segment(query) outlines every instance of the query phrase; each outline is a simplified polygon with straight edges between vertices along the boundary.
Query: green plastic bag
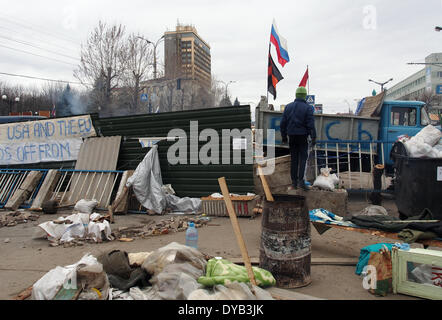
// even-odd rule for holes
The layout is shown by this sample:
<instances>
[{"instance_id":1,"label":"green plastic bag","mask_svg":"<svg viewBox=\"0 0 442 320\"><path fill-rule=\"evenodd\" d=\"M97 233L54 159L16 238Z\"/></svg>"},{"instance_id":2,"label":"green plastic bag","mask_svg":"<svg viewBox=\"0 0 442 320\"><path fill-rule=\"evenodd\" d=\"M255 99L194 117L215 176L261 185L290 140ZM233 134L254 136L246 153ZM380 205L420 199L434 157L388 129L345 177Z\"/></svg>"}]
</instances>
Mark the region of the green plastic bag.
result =
<instances>
[{"instance_id":1,"label":"green plastic bag","mask_svg":"<svg viewBox=\"0 0 442 320\"><path fill-rule=\"evenodd\" d=\"M206 275L198 278L197 282L205 286L213 286L218 284L225 285L235 281L242 282L249 282L249 279L247 271L245 267L234 264L228 260L212 258L208 262L206 268ZM262 287L275 285L276 281L272 274L268 271L257 267L252 267L257 285Z\"/></svg>"}]
</instances>

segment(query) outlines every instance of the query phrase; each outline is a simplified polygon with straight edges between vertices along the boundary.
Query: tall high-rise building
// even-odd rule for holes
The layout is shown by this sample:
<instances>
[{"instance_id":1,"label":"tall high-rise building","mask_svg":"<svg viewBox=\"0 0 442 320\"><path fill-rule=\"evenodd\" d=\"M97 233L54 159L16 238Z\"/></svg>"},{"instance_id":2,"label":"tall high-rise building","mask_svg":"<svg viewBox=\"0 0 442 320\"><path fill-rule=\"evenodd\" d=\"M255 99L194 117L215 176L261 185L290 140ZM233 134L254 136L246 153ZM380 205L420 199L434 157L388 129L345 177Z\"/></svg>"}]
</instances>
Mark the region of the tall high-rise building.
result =
<instances>
[{"instance_id":1,"label":"tall high-rise building","mask_svg":"<svg viewBox=\"0 0 442 320\"><path fill-rule=\"evenodd\" d=\"M169 31L164 33L165 43L165 78L171 80L179 79L186 80L196 80L201 86L209 89L211 85L211 60L210 47L198 34L195 27L187 25L177 25L175 31Z\"/></svg>"}]
</instances>

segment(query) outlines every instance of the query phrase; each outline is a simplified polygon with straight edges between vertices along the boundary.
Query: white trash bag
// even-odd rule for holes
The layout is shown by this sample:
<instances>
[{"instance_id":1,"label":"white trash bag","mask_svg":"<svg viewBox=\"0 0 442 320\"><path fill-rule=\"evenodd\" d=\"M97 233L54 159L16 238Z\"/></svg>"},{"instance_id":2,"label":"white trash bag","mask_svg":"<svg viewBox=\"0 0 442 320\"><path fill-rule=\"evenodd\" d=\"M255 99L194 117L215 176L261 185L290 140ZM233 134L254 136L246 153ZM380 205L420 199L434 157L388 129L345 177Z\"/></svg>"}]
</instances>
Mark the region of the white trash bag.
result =
<instances>
[{"instance_id":1,"label":"white trash bag","mask_svg":"<svg viewBox=\"0 0 442 320\"><path fill-rule=\"evenodd\" d=\"M74 207L74 210L83 213L91 214L95 208L98 204L98 201L94 199L92 200L88 200L82 199L78 201Z\"/></svg>"},{"instance_id":2,"label":"white trash bag","mask_svg":"<svg viewBox=\"0 0 442 320\"><path fill-rule=\"evenodd\" d=\"M320 170L321 174L316 178L313 184L313 187L317 187L321 189L326 190L333 191L335 188L335 184L339 184L339 178L335 175L337 174L330 174L332 168L321 168Z\"/></svg>"}]
</instances>

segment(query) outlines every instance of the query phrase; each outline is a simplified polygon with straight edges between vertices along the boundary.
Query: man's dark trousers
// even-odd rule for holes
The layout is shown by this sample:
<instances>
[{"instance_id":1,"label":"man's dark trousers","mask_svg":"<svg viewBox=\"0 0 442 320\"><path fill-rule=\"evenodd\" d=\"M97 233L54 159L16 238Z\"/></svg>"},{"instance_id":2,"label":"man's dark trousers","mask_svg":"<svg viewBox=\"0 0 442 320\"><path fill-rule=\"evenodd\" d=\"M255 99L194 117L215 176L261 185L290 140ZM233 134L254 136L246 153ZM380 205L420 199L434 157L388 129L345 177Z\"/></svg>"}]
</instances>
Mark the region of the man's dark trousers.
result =
<instances>
[{"instance_id":1,"label":"man's dark trousers","mask_svg":"<svg viewBox=\"0 0 442 320\"><path fill-rule=\"evenodd\" d=\"M297 185L301 185L297 182L303 183L305 170L306 162L308 155L308 146L307 135L289 135L289 143L291 158L291 174L292 184L296 186Z\"/></svg>"}]
</instances>

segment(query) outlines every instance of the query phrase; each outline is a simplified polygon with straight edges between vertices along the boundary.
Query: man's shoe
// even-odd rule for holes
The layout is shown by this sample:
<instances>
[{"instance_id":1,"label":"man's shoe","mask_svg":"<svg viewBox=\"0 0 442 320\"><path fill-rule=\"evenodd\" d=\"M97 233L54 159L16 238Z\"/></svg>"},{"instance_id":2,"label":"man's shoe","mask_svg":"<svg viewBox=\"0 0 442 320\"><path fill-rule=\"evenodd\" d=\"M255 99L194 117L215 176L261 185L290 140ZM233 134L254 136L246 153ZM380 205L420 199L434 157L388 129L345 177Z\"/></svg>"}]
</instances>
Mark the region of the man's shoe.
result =
<instances>
[{"instance_id":1,"label":"man's shoe","mask_svg":"<svg viewBox=\"0 0 442 320\"><path fill-rule=\"evenodd\" d=\"M300 187L305 191L309 191L310 189L310 187L306 185L304 181L303 181L301 182L300 183Z\"/></svg>"},{"instance_id":2,"label":"man's shoe","mask_svg":"<svg viewBox=\"0 0 442 320\"><path fill-rule=\"evenodd\" d=\"M297 183L291 183L293 184L289 186L288 189L289 191L294 190L298 189L297 188Z\"/></svg>"}]
</instances>

